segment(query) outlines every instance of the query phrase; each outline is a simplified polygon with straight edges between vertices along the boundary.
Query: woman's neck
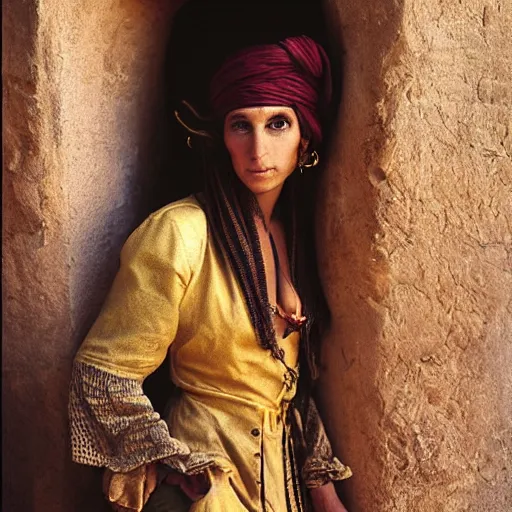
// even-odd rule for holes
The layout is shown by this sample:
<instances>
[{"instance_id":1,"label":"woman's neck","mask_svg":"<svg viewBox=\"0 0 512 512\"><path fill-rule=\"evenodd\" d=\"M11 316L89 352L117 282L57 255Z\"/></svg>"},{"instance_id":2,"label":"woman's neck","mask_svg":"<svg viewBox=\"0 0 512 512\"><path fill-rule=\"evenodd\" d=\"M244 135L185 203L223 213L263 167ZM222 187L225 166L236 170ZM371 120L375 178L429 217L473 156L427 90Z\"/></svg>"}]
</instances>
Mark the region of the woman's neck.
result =
<instances>
[{"instance_id":1,"label":"woman's neck","mask_svg":"<svg viewBox=\"0 0 512 512\"><path fill-rule=\"evenodd\" d=\"M282 188L282 186L267 192L263 194L258 194L256 198L264 220L267 230L270 229L271 220L274 213L275 207L280 195Z\"/></svg>"}]
</instances>

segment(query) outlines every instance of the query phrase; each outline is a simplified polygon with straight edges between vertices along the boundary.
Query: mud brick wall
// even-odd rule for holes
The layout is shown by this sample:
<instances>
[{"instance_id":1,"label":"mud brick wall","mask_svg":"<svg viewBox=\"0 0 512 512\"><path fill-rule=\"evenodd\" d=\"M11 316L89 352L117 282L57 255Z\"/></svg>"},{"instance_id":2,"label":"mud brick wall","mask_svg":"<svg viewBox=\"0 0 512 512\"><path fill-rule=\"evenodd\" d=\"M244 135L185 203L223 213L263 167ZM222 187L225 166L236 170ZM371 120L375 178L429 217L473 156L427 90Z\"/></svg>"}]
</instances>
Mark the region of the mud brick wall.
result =
<instances>
[{"instance_id":1,"label":"mud brick wall","mask_svg":"<svg viewBox=\"0 0 512 512\"><path fill-rule=\"evenodd\" d=\"M329 171L324 184L325 199L319 220L323 275L334 320L329 338L324 346L323 410L328 413L331 436L355 472L348 491L354 511L436 511L509 510L512 506L512 230L512 66L511 48L512 4L505 2L414 2L331 2L333 17L339 19L340 39L346 51L343 99L338 124L338 145L333 149Z\"/></svg>"},{"instance_id":2,"label":"mud brick wall","mask_svg":"<svg viewBox=\"0 0 512 512\"><path fill-rule=\"evenodd\" d=\"M502 0L451 2L440 0L324 0L325 16L332 44L343 58L342 99L327 166L318 203L318 246L323 282L334 319L323 349L320 403L336 453L354 469L354 477L340 487L351 512L512 510L512 334L512 132L511 115L512 93L512 5ZM70 463L66 405L71 359L102 302L116 268L120 244L151 207L150 190L165 158L160 152L174 141L162 141L165 57L173 17L182 2L151 0L59 2L55 0L3 3L3 321L3 511L46 512L103 510L99 472Z\"/></svg>"}]
</instances>

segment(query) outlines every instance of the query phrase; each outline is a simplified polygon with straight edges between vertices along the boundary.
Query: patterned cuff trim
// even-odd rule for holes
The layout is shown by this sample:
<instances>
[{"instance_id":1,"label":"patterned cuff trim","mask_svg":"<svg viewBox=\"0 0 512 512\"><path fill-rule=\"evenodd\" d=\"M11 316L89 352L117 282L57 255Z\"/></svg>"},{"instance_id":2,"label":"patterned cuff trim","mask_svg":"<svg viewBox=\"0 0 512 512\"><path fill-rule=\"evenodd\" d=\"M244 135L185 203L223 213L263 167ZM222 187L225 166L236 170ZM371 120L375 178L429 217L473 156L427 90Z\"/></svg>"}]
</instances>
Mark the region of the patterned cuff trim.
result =
<instances>
[{"instance_id":1,"label":"patterned cuff trim","mask_svg":"<svg viewBox=\"0 0 512 512\"><path fill-rule=\"evenodd\" d=\"M302 471L302 476L307 488L316 488L326 484L331 481L343 480L352 476L352 472L350 468L341 463L335 456L330 461L312 458L307 459Z\"/></svg>"},{"instance_id":2,"label":"patterned cuff trim","mask_svg":"<svg viewBox=\"0 0 512 512\"><path fill-rule=\"evenodd\" d=\"M189 448L182 442L170 436L167 425L154 410L150 401L143 393L141 382L134 379L124 378L94 367L85 363L75 362L70 391L69 411L71 431L72 455L75 462L96 466L105 466L115 472L128 472L141 465L164 459L166 464L181 472L194 471L196 466L200 464L206 465L213 461L207 456L202 454L191 454Z\"/></svg>"}]
</instances>

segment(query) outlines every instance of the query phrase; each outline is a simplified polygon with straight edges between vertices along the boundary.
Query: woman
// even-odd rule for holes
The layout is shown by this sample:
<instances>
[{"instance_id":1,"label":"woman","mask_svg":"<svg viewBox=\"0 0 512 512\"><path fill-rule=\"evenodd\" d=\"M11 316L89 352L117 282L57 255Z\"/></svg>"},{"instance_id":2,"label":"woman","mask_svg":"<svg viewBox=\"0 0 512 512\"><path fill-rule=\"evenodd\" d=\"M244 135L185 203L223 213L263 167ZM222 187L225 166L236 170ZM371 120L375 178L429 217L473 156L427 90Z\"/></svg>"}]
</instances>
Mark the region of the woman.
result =
<instances>
[{"instance_id":1,"label":"woman","mask_svg":"<svg viewBox=\"0 0 512 512\"><path fill-rule=\"evenodd\" d=\"M212 122L199 118L201 129L191 128L177 116L195 137L189 145L200 148L205 158L206 191L169 205L154 213L131 235L122 250L120 269L101 313L75 358L70 404L73 457L76 462L106 467L103 490L115 510L176 511L288 511L309 509L310 501L315 511L344 511L331 481L347 478L352 473L333 454L311 395L311 384L316 375L315 355L323 302L315 271L309 179L302 171L318 163L322 116L329 105L331 81L328 60L322 48L306 36L289 38L277 44L251 47L228 58L211 82ZM159 418L142 390L142 382L170 353L170 373L177 390L170 402L165 422Z\"/></svg>"}]
</instances>

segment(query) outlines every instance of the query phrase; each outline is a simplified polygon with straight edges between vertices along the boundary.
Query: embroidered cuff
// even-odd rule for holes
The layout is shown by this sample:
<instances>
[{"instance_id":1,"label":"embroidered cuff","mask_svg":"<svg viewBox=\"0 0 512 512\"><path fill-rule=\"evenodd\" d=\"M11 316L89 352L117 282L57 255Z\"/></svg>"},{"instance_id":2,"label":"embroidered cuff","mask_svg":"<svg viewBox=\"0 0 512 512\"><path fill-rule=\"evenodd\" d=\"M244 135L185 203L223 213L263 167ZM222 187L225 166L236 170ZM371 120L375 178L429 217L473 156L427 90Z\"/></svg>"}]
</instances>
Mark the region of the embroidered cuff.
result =
<instances>
[{"instance_id":1,"label":"embroidered cuff","mask_svg":"<svg viewBox=\"0 0 512 512\"><path fill-rule=\"evenodd\" d=\"M311 399L309 405L303 433L306 450L306 459L302 468L302 476L305 483L308 488L314 488L319 487L333 480L342 480L350 477L353 474L349 467L343 464L334 456L331 445L326 433L323 423L313 399Z\"/></svg>"},{"instance_id":2,"label":"embroidered cuff","mask_svg":"<svg viewBox=\"0 0 512 512\"><path fill-rule=\"evenodd\" d=\"M170 436L167 425L154 410L150 401L143 393L141 381L120 377L82 362L74 362L70 392L69 411L71 432L72 456L75 462L96 466L105 466L115 472L125 473L150 462L160 461L180 472L192 474L200 471L214 462L207 454L191 454L189 448L182 442Z\"/></svg>"},{"instance_id":3,"label":"embroidered cuff","mask_svg":"<svg viewBox=\"0 0 512 512\"><path fill-rule=\"evenodd\" d=\"M326 484L330 481L334 481L346 479L353 475L350 468L341 463L338 458L334 457L330 460L315 459L314 457L311 457L306 460L302 470L302 476L307 488L316 488Z\"/></svg>"}]
</instances>

